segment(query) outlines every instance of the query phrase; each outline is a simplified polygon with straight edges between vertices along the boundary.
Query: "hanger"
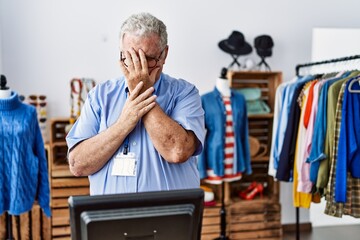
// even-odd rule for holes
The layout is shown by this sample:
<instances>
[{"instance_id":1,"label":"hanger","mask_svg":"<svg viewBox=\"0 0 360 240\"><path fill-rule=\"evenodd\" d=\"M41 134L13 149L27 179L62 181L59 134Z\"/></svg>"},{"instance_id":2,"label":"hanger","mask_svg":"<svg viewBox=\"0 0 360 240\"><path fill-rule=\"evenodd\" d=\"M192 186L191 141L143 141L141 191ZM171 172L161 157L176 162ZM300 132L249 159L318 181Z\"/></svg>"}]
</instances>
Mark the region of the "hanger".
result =
<instances>
[{"instance_id":1,"label":"hanger","mask_svg":"<svg viewBox=\"0 0 360 240\"><path fill-rule=\"evenodd\" d=\"M348 86L348 91L351 93L360 93L360 87L359 89L355 89L354 90L353 85L356 81L357 82L359 86L360 84L360 77L355 77L357 78L352 79Z\"/></svg>"}]
</instances>

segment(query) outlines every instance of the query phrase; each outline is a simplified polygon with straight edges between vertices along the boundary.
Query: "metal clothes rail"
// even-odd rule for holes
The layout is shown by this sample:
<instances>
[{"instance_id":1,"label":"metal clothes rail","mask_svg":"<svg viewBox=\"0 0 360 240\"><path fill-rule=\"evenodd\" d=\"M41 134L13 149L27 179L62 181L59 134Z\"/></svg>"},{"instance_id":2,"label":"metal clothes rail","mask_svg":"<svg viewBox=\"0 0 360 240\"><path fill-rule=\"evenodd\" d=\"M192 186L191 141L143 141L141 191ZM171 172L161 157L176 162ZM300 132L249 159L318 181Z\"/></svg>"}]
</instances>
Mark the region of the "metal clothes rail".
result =
<instances>
[{"instance_id":1,"label":"metal clothes rail","mask_svg":"<svg viewBox=\"0 0 360 240\"><path fill-rule=\"evenodd\" d=\"M332 66L333 68L332 64L337 63L347 62L355 60L360 59L360 55L352 55L354 56L349 56L338 58L331 59L322 61L312 62L301 64L296 65L295 72L296 70L296 76L301 76L300 73L300 69L307 68L313 68L314 66L327 65L331 68ZM300 236L299 215L300 215L299 211L299 207L296 207L296 240L300 240ZM317 72L317 74L324 74L325 72L319 73L321 72ZM337 69L336 69L332 69L330 70L337 71ZM349 70L354 70L352 69L346 69ZM341 69L344 70L344 67ZM359 68L360 67L356 68L359 69Z\"/></svg>"}]
</instances>

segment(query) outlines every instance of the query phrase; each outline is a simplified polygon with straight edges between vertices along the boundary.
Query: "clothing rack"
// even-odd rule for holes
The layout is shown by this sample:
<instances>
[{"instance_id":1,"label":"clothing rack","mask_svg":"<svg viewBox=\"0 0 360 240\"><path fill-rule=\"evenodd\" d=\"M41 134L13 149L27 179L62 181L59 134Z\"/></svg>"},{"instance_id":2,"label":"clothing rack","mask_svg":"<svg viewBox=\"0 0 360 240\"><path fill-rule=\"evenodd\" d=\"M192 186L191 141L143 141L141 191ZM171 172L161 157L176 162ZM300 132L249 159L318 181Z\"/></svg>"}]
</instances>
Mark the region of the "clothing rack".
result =
<instances>
[{"instance_id":1,"label":"clothing rack","mask_svg":"<svg viewBox=\"0 0 360 240\"><path fill-rule=\"evenodd\" d=\"M300 69L303 68L311 68L314 66L319 65L323 65L337 63L350 61L358 59L360 59L360 55L352 55L354 56L349 56L345 57L332 59L328 60L313 62L302 64L300 64L296 65L296 76L300 76ZM346 68L346 66L342 66L344 67ZM351 69L346 69L348 70L350 70Z\"/></svg>"},{"instance_id":2,"label":"clothing rack","mask_svg":"<svg viewBox=\"0 0 360 240\"><path fill-rule=\"evenodd\" d=\"M296 65L296 76L301 76L300 73L300 69L305 68L313 68L313 66L325 65L332 64L341 63L355 60L360 59L360 55L352 55L354 56L349 56L327 60L322 61L312 62L301 64ZM299 212L299 207L296 207L296 240L300 240L300 235L299 218L300 213ZM343 65L338 69L332 69L332 72L342 70L352 70L354 69L349 69L349 65ZM311 74L320 74L329 73L327 72L315 72ZM359 69L359 67L356 68ZM360 62L359 65L360 67Z\"/></svg>"}]
</instances>

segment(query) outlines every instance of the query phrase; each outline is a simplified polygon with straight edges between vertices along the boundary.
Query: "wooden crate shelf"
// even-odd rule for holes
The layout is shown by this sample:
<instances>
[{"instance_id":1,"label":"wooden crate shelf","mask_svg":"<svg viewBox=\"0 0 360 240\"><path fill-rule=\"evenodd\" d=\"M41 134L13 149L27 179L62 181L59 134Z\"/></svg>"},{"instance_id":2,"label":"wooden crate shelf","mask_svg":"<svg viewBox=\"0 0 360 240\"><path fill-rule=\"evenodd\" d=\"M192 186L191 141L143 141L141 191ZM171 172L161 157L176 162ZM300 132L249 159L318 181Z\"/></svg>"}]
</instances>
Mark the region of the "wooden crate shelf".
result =
<instances>
[{"instance_id":1,"label":"wooden crate shelf","mask_svg":"<svg viewBox=\"0 0 360 240\"><path fill-rule=\"evenodd\" d=\"M51 240L51 218L48 218L40 207L37 201L35 201L31 210L18 216L11 216L12 224L12 233L13 239L23 239L46 240ZM0 239L7 239L7 224L6 213L3 213L0 217ZM50 147L48 143L44 145L45 153L48 160L50 156Z\"/></svg>"},{"instance_id":2,"label":"wooden crate shelf","mask_svg":"<svg viewBox=\"0 0 360 240\"><path fill-rule=\"evenodd\" d=\"M218 205L210 207L205 207L203 216L202 231L202 235L201 239L214 239L218 237L219 237L221 229L220 228L220 212L221 208L220 204L216 204ZM229 221L229 220L230 219L226 220Z\"/></svg>"},{"instance_id":3,"label":"wooden crate shelf","mask_svg":"<svg viewBox=\"0 0 360 240\"><path fill-rule=\"evenodd\" d=\"M46 216L36 201L31 210L18 216L12 216L12 230L13 239L24 239L45 240L51 240L51 225L50 218L46 217ZM5 214L0 215L0 239L7 239L6 230L7 223Z\"/></svg>"},{"instance_id":4,"label":"wooden crate shelf","mask_svg":"<svg viewBox=\"0 0 360 240\"><path fill-rule=\"evenodd\" d=\"M67 159L67 153L68 149L65 140L66 133L65 132L65 128L69 123L69 119L63 118L58 119L51 119L50 124L49 163L50 188L51 192L51 206L52 214L50 227L51 231L51 238L55 240L70 240L70 223L68 201L69 196L74 195L89 195L89 182L87 177L76 177L70 172Z\"/></svg>"}]
</instances>

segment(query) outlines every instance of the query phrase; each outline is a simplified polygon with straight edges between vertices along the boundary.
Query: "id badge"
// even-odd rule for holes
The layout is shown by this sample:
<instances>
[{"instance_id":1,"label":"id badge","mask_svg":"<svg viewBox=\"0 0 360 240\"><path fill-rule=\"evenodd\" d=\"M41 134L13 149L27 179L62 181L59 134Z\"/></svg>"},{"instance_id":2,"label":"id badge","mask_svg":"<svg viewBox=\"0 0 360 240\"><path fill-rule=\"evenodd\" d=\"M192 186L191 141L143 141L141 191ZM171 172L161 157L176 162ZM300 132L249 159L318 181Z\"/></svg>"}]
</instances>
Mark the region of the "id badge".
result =
<instances>
[{"instance_id":1,"label":"id badge","mask_svg":"<svg viewBox=\"0 0 360 240\"><path fill-rule=\"evenodd\" d=\"M114 176L136 176L136 162L135 153L131 152L129 152L129 153L125 155L126 154L121 153L116 156L114 160L114 164L112 169L112 173L110 173Z\"/></svg>"}]
</instances>

